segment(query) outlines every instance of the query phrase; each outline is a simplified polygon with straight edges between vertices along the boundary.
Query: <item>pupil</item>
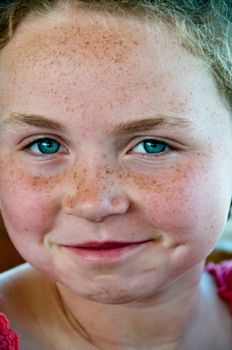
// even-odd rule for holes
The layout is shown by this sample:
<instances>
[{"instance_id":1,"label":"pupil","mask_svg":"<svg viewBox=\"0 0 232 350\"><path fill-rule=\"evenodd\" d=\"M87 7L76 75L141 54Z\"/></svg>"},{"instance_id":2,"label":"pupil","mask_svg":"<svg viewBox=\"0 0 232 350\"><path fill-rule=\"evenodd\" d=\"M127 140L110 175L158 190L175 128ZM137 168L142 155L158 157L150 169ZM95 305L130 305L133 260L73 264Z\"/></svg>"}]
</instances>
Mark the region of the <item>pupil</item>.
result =
<instances>
[{"instance_id":1,"label":"pupil","mask_svg":"<svg viewBox=\"0 0 232 350\"><path fill-rule=\"evenodd\" d=\"M156 142L152 140L149 140L144 142L144 146L145 150L149 153L159 153L165 151L166 145L162 143Z\"/></svg>"},{"instance_id":2,"label":"pupil","mask_svg":"<svg viewBox=\"0 0 232 350\"><path fill-rule=\"evenodd\" d=\"M58 142L54 140L45 139L39 142L38 143L38 147L40 151L41 152L47 154L51 154L55 153L59 150L60 146Z\"/></svg>"}]
</instances>

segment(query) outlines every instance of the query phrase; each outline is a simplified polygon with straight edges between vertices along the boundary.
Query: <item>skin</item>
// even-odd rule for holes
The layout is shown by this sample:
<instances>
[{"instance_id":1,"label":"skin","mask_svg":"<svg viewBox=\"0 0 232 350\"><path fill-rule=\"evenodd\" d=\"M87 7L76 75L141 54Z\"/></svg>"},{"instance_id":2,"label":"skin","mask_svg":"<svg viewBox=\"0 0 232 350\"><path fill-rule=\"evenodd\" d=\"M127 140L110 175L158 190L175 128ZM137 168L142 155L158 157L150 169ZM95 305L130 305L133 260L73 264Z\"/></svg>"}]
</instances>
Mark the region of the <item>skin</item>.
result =
<instances>
[{"instance_id":1,"label":"skin","mask_svg":"<svg viewBox=\"0 0 232 350\"><path fill-rule=\"evenodd\" d=\"M77 12L67 8L42 18L29 17L21 25L11 41L0 53L0 81L0 113L2 122L12 113L39 114L62 125L66 130L58 131L46 128L18 125L3 127L0 132L0 207L10 237L21 254L31 265L55 281L65 303L91 336L96 349L176 349L194 349L197 333L199 349L215 344L215 338L210 339L201 331L207 317L209 330L218 327L210 318L212 304L216 302L216 292L210 297L205 287L214 292L214 286L209 277L201 278L205 259L217 243L226 223L232 192L232 128L230 112L226 108L220 98L211 74L204 63L181 47L174 33L164 25L138 23L135 19L108 18L103 25L103 15ZM92 240L105 240L134 241L153 240L143 250L128 259L112 264L88 264L62 247ZM170 115L190 122L189 126L164 126L138 132L114 132L123 123L154 117L161 114ZM61 151L51 156L38 156L35 145L29 149L24 148L38 137L48 137L61 142ZM160 155L145 154L140 142L151 137L176 148ZM227 309L219 303L224 319L228 320ZM226 328L220 334L227 343ZM95 324L92 320L99 314L103 316ZM57 317L57 326L62 328L63 322ZM69 342L77 340L71 332ZM87 341L82 348L92 349ZM31 274L37 276L34 268L29 268ZM201 310L204 304L204 316Z\"/></svg>"}]
</instances>

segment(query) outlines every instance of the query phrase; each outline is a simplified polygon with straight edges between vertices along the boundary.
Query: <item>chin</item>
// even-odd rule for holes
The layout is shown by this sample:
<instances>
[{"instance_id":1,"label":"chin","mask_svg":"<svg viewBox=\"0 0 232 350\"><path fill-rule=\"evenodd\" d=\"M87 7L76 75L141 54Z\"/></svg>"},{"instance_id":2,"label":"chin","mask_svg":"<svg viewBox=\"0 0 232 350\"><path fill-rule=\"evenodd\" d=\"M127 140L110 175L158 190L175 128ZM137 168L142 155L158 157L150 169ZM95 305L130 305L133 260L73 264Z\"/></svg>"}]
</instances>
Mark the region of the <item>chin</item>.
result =
<instances>
[{"instance_id":1,"label":"chin","mask_svg":"<svg viewBox=\"0 0 232 350\"><path fill-rule=\"evenodd\" d=\"M99 293L98 295L94 294L95 295L84 297L92 301L104 304L114 305L125 304L135 301L132 296L124 295L115 295L107 294L107 290L103 295L103 293L101 294Z\"/></svg>"},{"instance_id":2,"label":"chin","mask_svg":"<svg viewBox=\"0 0 232 350\"><path fill-rule=\"evenodd\" d=\"M134 294L135 289L127 287L127 288L110 283L110 286L106 284L105 285L97 286L86 286L81 289L77 286L75 287L77 288L72 288L68 287L72 290L72 292L84 299L95 302L106 304L123 304L132 302L139 298L138 297L138 296Z\"/></svg>"}]
</instances>

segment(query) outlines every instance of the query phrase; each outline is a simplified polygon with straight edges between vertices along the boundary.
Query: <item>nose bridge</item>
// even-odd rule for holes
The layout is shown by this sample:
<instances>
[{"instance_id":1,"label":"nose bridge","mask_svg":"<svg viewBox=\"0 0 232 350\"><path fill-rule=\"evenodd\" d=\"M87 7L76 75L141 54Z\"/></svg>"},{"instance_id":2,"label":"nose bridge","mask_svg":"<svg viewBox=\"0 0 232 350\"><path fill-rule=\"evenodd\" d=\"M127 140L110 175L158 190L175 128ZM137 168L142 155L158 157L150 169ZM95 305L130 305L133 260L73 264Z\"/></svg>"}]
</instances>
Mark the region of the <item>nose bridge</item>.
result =
<instances>
[{"instance_id":1,"label":"nose bridge","mask_svg":"<svg viewBox=\"0 0 232 350\"><path fill-rule=\"evenodd\" d=\"M71 179L72 187L71 192L66 197L64 205L66 212L83 218L90 221L102 221L107 216L115 214L122 214L128 209L129 205L128 201L118 180L117 172L109 165L104 162L99 163L95 160L87 160L83 166L76 166L72 171Z\"/></svg>"},{"instance_id":2,"label":"nose bridge","mask_svg":"<svg viewBox=\"0 0 232 350\"><path fill-rule=\"evenodd\" d=\"M74 188L76 189L76 193L79 198L86 199L90 198L95 199L102 198L106 195L110 195L110 190L114 191L113 190L113 172L108 166L103 164L99 165L94 162L89 162L84 165L82 170L74 172Z\"/></svg>"}]
</instances>

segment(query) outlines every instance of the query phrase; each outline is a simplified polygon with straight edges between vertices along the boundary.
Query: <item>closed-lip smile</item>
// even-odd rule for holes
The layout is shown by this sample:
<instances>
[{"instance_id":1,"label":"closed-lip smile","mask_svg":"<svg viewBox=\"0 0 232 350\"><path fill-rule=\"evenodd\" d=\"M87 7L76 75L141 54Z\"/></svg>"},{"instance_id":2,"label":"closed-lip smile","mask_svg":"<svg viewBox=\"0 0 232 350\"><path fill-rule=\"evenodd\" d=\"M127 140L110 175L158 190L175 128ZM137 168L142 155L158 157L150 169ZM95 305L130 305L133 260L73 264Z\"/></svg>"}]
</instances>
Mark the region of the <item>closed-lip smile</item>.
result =
<instances>
[{"instance_id":1,"label":"closed-lip smile","mask_svg":"<svg viewBox=\"0 0 232 350\"><path fill-rule=\"evenodd\" d=\"M147 240L143 241L135 242L117 241L105 241L101 242L97 241L91 241L79 244L71 247L75 248L84 249L113 249L120 248L134 244L141 244L149 241Z\"/></svg>"},{"instance_id":2,"label":"closed-lip smile","mask_svg":"<svg viewBox=\"0 0 232 350\"><path fill-rule=\"evenodd\" d=\"M88 264L93 264L102 268L118 262L126 261L125 259L129 258L141 253L150 245L153 240L147 240L143 241L130 242L126 241L90 241L76 244L72 245L62 245L62 247L73 255L77 258L79 262L84 262Z\"/></svg>"}]
</instances>

